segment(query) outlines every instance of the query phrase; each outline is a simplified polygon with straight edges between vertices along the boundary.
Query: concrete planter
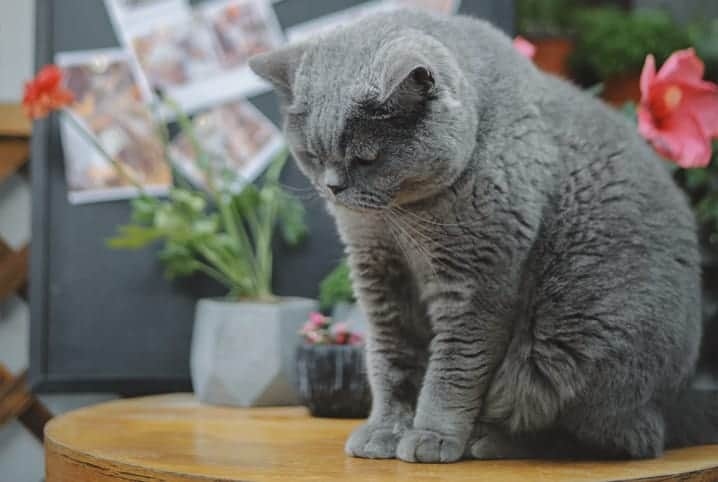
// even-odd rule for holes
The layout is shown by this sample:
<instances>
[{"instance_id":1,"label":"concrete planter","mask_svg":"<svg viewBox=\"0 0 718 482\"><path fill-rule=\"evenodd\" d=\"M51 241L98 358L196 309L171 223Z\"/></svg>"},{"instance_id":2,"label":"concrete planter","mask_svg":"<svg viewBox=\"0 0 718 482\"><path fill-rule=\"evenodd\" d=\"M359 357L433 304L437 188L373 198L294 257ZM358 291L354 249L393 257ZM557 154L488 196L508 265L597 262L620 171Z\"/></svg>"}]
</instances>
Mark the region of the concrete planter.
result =
<instances>
[{"instance_id":1,"label":"concrete planter","mask_svg":"<svg viewBox=\"0 0 718 482\"><path fill-rule=\"evenodd\" d=\"M218 299L202 299L197 304L191 350L191 376L195 393L200 401L211 404L248 407L297 404L295 354L299 341L298 332L310 313L318 308L316 301L302 298L284 298L275 303L234 302Z\"/></svg>"}]
</instances>

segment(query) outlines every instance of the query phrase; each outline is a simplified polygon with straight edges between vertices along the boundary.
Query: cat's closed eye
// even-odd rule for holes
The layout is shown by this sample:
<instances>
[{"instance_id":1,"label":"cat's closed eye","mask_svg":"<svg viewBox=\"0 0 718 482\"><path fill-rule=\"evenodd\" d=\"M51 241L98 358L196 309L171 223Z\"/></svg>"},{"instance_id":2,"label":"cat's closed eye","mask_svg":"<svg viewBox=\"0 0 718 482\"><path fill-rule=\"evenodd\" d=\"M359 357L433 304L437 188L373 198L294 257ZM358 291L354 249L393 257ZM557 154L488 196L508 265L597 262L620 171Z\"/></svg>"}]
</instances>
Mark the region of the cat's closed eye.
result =
<instances>
[{"instance_id":1,"label":"cat's closed eye","mask_svg":"<svg viewBox=\"0 0 718 482\"><path fill-rule=\"evenodd\" d=\"M353 164L360 166L369 166L375 163L377 159L371 159L360 157L354 157L353 162Z\"/></svg>"}]
</instances>

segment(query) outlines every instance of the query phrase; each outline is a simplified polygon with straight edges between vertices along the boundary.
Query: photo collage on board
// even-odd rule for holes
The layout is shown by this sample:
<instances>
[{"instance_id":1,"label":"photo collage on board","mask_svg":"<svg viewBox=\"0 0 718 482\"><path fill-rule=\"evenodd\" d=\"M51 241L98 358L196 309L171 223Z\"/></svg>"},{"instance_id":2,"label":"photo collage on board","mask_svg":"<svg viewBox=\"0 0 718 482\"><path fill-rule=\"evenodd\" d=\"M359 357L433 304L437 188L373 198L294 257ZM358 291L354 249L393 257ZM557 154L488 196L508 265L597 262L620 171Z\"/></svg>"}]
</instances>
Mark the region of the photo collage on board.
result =
<instances>
[{"instance_id":1,"label":"photo collage on board","mask_svg":"<svg viewBox=\"0 0 718 482\"><path fill-rule=\"evenodd\" d=\"M211 168L226 189L237 191L257 177L284 145L279 129L247 99L271 90L270 85L249 70L248 60L252 55L274 49L288 42L300 41L333 29L365 15L405 7L423 8L443 13L452 13L458 9L458 0L375 0L296 25L283 32L274 11L274 3L301 0L208 0L191 4L186 0L104 0L121 47L116 49L77 51L57 54L56 61L65 72L66 86L76 95L70 119L61 119L61 132L65 154L68 197L71 203L96 202L135 197L138 191L132 184L137 181L149 194L162 195L173 186L173 170L167 160L173 164L175 176L182 176L199 188L208 189L206 172ZM192 118L192 125L204 156L198 156L186 134L175 135L166 150L160 133L164 123L175 121L175 111L166 107L161 99L169 99ZM79 124L122 167L119 171L77 128Z\"/></svg>"}]
</instances>

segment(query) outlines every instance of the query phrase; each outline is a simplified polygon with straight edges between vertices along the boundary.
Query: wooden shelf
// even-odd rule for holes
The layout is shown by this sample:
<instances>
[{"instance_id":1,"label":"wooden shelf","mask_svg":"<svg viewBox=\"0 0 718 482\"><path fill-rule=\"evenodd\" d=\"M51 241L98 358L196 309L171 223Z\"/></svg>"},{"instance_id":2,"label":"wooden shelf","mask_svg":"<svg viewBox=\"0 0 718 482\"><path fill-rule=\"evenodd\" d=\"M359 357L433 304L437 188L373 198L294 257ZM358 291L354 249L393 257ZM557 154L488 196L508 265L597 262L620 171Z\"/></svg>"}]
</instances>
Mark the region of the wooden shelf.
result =
<instances>
[{"instance_id":1,"label":"wooden shelf","mask_svg":"<svg viewBox=\"0 0 718 482\"><path fill-rule=\"evenodd\" d=\"M21 139L0 139L0 183L14 173L28 161L29 157L29 145L27 140Z\"/></svg>"},{"instance_id":2,"label":"wooden shelf","mask_svg":"<svg viewBox=\"0 0 718 482\"><path fill-rule=\"evenodd\" d=\"M29 245L25 245L19 251L13 251L5 242L0 239L0 301L4 300L25 285L28 279L29 261Z\"/></svg>"},{"instance_id":3,"label":"wooden shelf","mask_svg":"<svg viewBox=\"0 0 718 482\"><path fill-rule=\"evenodd\" d=\"M394 460L366 460L347 457L342 450L348 434L362 421L310 418L303 407L240 409L200 405L191 395L169 395L116 401L85 408L55 418L45 427L46 482L102 482L134 480L177 482L220 480L225 481L336 481L340 480L401 481L511 482L522 481L592 482L607 481L693 481L708 482L718 480L718 445L671 451L658 460L607 462L504 461L469 461L446 465L410 464Z\"/></svg>"},{"instance_id":4,"label":"wooden shelf","mask_svg":"<svg viewBox=\"0 0 718 482\"><path fill-rule=\"evenodd\" d=\"M23 112L21 105L17 104L12 104L0 103L0 136L17 137L29 137L31 132L32 125Z\"/></svg>"}]
</instances>

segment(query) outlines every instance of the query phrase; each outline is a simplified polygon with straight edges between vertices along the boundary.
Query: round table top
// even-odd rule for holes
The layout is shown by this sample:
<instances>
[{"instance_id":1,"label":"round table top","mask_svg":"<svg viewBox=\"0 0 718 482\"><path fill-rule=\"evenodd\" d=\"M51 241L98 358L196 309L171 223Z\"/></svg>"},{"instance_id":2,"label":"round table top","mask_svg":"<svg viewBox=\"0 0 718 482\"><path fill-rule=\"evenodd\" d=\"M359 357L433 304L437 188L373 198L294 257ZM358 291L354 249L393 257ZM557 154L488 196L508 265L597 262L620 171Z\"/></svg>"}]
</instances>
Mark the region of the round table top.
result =
<instances>
[{"instance_id":1,"label":"round table top","mask_svg":"<svg viewBox=\"0 0 718 482\"><path fill-rule=\"evenodd\" d=\"M81 409L55 418L46 426L46 482L104 482L116 480L169 481L323 481L327 480L416 481L472 481L476 482L553 481L587 482L636 480L647 481L718 481L718 445L670 451L662 459L627 462L483 461L469 461L446 465L421 465L392 460L364 460L347 457L343 451L344 439L361 421L311 418L302 407L239 409L201 405L190 395L168 395L115 401Z\"/></svg>"}]
</instances>

